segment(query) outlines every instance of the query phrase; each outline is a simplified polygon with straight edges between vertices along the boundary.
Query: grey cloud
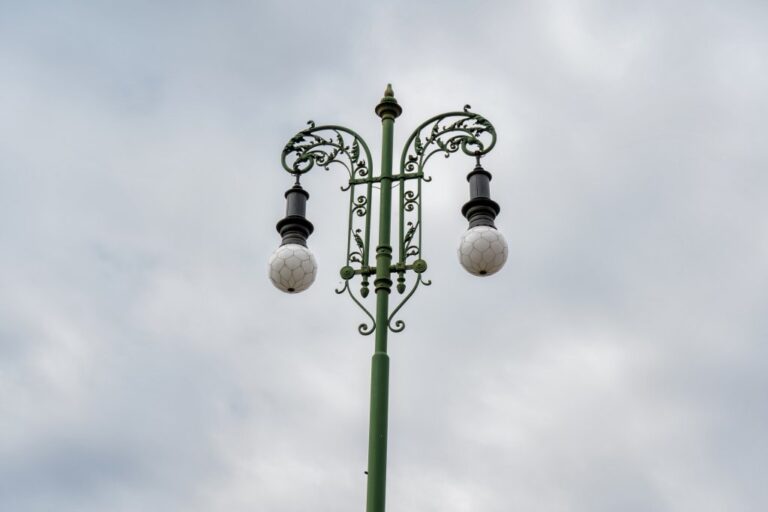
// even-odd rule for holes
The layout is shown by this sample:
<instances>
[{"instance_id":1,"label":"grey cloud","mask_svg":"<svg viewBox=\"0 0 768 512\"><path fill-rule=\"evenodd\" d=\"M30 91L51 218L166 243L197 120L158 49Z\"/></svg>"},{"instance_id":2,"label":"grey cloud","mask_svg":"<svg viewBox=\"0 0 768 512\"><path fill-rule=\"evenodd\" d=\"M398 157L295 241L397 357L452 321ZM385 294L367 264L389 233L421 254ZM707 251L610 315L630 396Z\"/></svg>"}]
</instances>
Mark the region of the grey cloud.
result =
<instances>
[{"instance_id":1,"label":"grey cloud","mask_svg":"<svg viewBox=\"0 0 768 512\"><path fill-rule=\"evenodd\" d=\"M200 3L46 6L11 3L0 18L0 55L7 65L0 79L0 486L0 510L51 510L354 510L364 506L370 341L354 331L364 317L347 299L335 295L344 242L343 175L333 172L307 175L310 217L318 229L310 241L321 271L311 290L297 296L281 296L265 278L266 259L278 241L274 228L290 178L279 168L279 151L306 120L346 124L361 132L377 154L381 134L372 108L389 80L405 110L397 125L398 146L420 119L470 103L498 126L500 144L487 159L511 254L506 268L492 279L475 279L463 272L455 257L469 165L458 157L434 163L425 196L425 249L434 285L420 290L401 313L408 329L390 340L392 367L389 508L445 511L764 510L768 498L760 480L765 467L766 253L765 164L766 8L759 2L692 4L454 2L407 4L237 2L226 6Z\"/></svg>"}]
</instances>

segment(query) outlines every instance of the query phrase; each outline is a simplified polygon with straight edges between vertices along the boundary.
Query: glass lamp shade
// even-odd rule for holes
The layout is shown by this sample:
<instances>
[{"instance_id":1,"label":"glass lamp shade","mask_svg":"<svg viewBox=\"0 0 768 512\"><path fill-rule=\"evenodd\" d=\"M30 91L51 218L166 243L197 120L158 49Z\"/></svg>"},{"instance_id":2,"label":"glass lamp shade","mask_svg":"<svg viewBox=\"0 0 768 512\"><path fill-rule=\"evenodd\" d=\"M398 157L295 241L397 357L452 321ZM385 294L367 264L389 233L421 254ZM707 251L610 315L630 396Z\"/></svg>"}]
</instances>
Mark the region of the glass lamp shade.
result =
<instances>
[{"instance_id":1,"label":"glass lamp shade","mask_svg":"<svg viewBox=\"0 0 768 512\"><path fill-rule=\"evenodd\" d=\"M286 244L277 248L270 258L268 268L270 279L275 287L286 293L298 293L305 290L314 282L317 271L317 264L315 258L308 248L298 244Z\"/></svg>"},{"instance_id":2,"label":"glass lamp shade","mask_svg":"<svg viewBox=\"0 0 768 512\"><path fill-rule=\"evenodd\" d=\"M469 273L479 276L487 276L498 272L505 264L508 254L508 248L505 238L497 229L487 226L477 226L467 230L461 237L458 252L459 262Z\"/></svg>"}]
</instances>

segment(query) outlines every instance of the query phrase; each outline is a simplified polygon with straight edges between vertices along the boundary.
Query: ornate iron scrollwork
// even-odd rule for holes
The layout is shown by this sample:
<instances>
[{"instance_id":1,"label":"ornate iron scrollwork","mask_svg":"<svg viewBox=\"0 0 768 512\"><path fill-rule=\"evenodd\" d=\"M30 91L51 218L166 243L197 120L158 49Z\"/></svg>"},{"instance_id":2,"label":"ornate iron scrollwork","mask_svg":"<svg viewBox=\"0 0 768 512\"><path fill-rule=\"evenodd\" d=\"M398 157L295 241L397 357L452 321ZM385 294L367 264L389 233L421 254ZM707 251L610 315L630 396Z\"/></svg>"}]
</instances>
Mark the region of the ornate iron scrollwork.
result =
<instances>
[{"instance_id":1,"label":"ornate iron scrollwork","mask_svg":"<svg viewBox=\"0 0 768 512\"><path fill-rule=\"evenodd\" d=\"M409 137L402 152L398 174L392 177L393 186L399 187L399 253L397 262L390 271L397 274L396 291L405 296L388 317L386 327L393 332L401 332L406 324L395 317L421 284L428 286L432 282L422 277L428 266L422 258L422 183L432 181L424 173L425 164L436 154L443 154L446 158L460 150L466 155L479 158L492 150L496 143L496 132L492 124L479 114L472 113L468 104L463 111L449 112L432 117L420 125ZM358 325L358 331L365 336L374 333L376 326L375 318L362 302L369 294L369 277L375 274L375 268L370 266L371 211L373 184L381 180L374 175L370 151L364 140L354 131L338 125L316 126L313 121L308 121L308 128L297 133L286 145L282 154L282 164L285 170L295 176L297 183L301 176L317 166L329 170L332 164L341 165L348 172L349 182L340 189L349 192L349 200L346 263L340 270L344 285L335 291L339 294L347 293L372 322ZM352 292L351 280L357 275L361 276L360 298ZM406 274L412 270L415 275L408 290ZM356 191L356 187L364 187L360 194Z\"/></svg>"},{"instance_id":2,"label":"ornate iron scrollwork","mask_svg":"<svg viewBox=\"0 0 768 512\"><path fill-rule=\"evenodd\" d=\"M492 150L496 143L496 131L492 124L482 116L470 111L470 105L465 105L464 110L460 112L450 112L434 116L420 125L412 134L405 145L401 158L401 173L421 173L426 163L433 155L442 153L446 158L460 149L468 156L483 156Z\"/></svg>"},{"instance_id":3,"label":"ornate iron scrollwork","mask_svg":"<svg viewBox=\"0 0 768 512\"><path fill-rule=\"evenodd\" d=\"M449 112L432 117L420 125L411 135L406 143L401 156L399 174L395 177L400 188L399 231L399 257L396 269L398 276L397 291L402 295L407 289L405 274L407 269L413 269L417 275L410 290L389 317L388 328L394 332L401 332L405 326L403 320L391 321L413 294L420 284L428 285L432 282L423 279L421 274L426 268L426 264L422 258L422 182L428 182L432 179L424 174L424 167L433 155L442 154L447 158L460 150L466 155L478 158L490 152L496 144L496 131L492 124L482 116L470 111L470 106L466 105L463 111ZM419 263L424 263L424 268L420 270L415 269Z\"/></svg>"},{"instance_id":4,"label":"ornate iron scrollwork","mask_svg":"<svg viewBox=\"0 0 768 512\"><path fill-rule=\"evenodd\" d=\"M316 164L328 171L332 163L337 163L345 167L351 180L368 176L372 169L372 160L370 152L366 143L358 134L347 128L336 125L330 125L316 126L313 120L308 121L309 128L297 133L285 146L282 153L282 164L285 170L296 176L310 171ZM361 159L361 147L364 153L365 158ZM352 142L346 141L347 137L352 137Z\"/></svg>"},{"instance_id":5,"label":"ornate iron scrollwork","mask_svg":"<svg viewBox=\"0 0 768 512\"><path fill-rule=\"evenodd\" d=\"M373 171L371 154L366 142L355 132L339 125L328 125L316 126L313 121L308 121L308 128L298 133L288 141L282 153L282 164L284 169L295 176L297 180L316 166L329 170L334 163L341 166L348 172L349 182L340 189L349 192L349 202L346 259L346 264L342 270L342 276L345 281L342 288L335 291L340 294L346 292L371 320L371 326L363 323L358 326L358 331L367 336L375 331L375 321L370 312L354 294L349 281L357 272L362 275L360 294L364 299L369 293L368 274L362 271L369 267L370 252L372 185L371 176ZM358 186L363 186L364 190L358 193ZM356 272L352 265L359 267Z\"/></svg>"}]
</instances>

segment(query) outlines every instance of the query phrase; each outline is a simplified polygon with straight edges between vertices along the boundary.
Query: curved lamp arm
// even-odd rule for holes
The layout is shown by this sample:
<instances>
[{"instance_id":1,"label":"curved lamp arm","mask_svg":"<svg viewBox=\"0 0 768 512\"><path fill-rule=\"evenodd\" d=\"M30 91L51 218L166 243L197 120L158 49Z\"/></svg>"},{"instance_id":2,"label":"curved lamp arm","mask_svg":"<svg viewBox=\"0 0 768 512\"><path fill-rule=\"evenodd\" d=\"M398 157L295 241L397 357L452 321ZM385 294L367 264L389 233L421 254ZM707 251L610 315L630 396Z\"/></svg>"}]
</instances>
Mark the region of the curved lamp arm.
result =
<instances>
[{"instance_id":1,"label":"curved lamp arm","mask_svg":"<svg viewBox=\"0 0 768 512\"><path fill-rule=\"evenodd\" d=\"M485 155L493 149L497 140L495 128L486 118L470 111L471 105L465 105L463 111L443 113L435 116L422 123L411 135L406 143L401 156L400 173L423 172L423 167L434 154L442 153L446 158L460 149L467 155L476 157Z\"/></svg>"},{"instance_id":2,"label":"curved lamp arm","mask_svg":"<svg viewBox=\"0 0 768 512\"><path fill-rule=\"evenodd\" d=\"M371 228L371 211L373 184L373 162L369 147L362 137L351 129L337 125L326 125L316 126L313 121L308 121L308 128L299 132L290 139L282 151L281 162L284 169L296 178L296 187L300 187L300 177L317 166L329 171L331 164L338 164L347 171L349 179L348 184L342 187L341 191L349 191L349 198L346 261L341 273L345 283L336 293L348 292L351 298L371 320L371 325L361 323L358 329L361 334L370 334L376 330L372 315L353 293L348 281L357 274L362 274L362 280L360 294L364 299L369 293L369 275L375 273L369 265ZM356 186L365 186L365 192L356 195ZM359 227L360 221L364 219L363 227Z\"/></svg>"},{"instance_id":3,"label":"curved lamp arm","mask_svg":"<svg viewBox=\"0 0 768 512\"><path fill-rule=\"evenodd\" d=\"M292 137L283 149L281 160L284 169L296 177L309 171L317 164L328 171L331 164L336 163L341 164L347 171L351 180L368 176L372 171L372 158L368 146L362 137L352 130L342 126L334 125L328 125L316 126L314 121L308 121L309 128L301 131ZM360 151L361 147L364 153L365 159L360 159ZM345 136L351 137L351 142L347 141Z\"/></svg>"},{"instance_id":4,"label":"curved lamp arm","mask_svg":"<svg viewBox=\"0 0 768 512\"><path fill-rule=\"evenodd\" d=\"M392 323L394 317L413 294L420 284L429 285L431 281L424 279L421 274L426 270L426 263L422 258L422 216L421 211L422 181L428 182L432 179L424 174L424 167L431 157L437 154L443 154L446 158L460 150L465 154L479 159L493 149L497 142L496 129L485 117L470 111L471 106L465 105L463 111L454 111L433 116L419 125L407 140L401 154L399 174L395 177L400 183L399 258L394 270L398 273L397 291L402 294L406 291L405 276L406 270L414 270L417 276L410 291L393 311L389 318L389 328L394 332L401 332L406 327L402 319Z\"/></svg>"}]
</instances>

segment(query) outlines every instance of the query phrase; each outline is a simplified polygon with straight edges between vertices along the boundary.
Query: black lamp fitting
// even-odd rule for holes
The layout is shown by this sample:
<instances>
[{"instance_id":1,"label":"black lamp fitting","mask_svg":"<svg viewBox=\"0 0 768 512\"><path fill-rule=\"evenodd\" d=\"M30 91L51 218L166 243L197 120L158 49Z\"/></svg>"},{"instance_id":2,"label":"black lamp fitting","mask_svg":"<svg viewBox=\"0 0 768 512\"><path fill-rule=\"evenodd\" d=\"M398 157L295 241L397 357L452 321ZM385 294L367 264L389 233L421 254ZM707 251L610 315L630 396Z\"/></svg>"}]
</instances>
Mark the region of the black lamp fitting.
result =
<instances>
[{"instance_id":1,"label":"black lamp fitting","mask_svg":"<svg viewBox=\"0 0 768 512\"><path fill-rule=\"evenodd\" d=\"M281 245L292 244L297 244L307 247L307 239L314 229L312 223L306 219L306 203L309 197L309 193L303 189L298 182L285 193L286 201L286 216L277 223L276 228L282 239Z\"/></svg>"},{"instance_id":2,"label":"black lamp fitting","mask_svg":"<svg viewBox=\"0 0 768 512\"><path fill-rule=\"evenodd\" d=\"M469 228L480 226L488 226L495 229L494 220L500 211L500 206L490 198L490 182L493 176L481 166L478 158L477 166L467 175L470 191L470 200L464 204L461 210L462 214L469 222Z\"/></svg>"}]
</instances>

